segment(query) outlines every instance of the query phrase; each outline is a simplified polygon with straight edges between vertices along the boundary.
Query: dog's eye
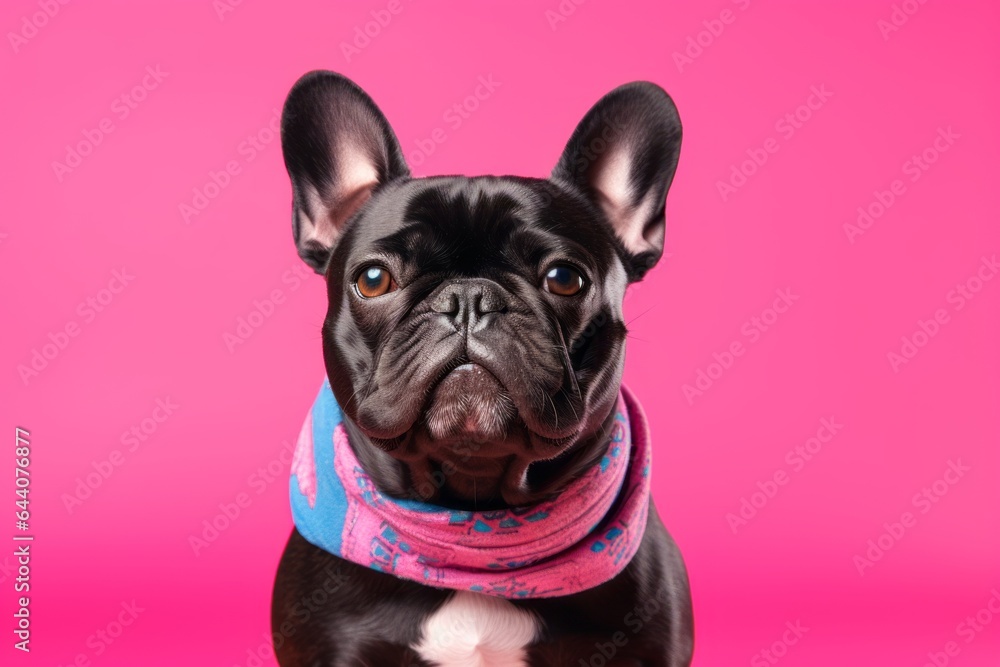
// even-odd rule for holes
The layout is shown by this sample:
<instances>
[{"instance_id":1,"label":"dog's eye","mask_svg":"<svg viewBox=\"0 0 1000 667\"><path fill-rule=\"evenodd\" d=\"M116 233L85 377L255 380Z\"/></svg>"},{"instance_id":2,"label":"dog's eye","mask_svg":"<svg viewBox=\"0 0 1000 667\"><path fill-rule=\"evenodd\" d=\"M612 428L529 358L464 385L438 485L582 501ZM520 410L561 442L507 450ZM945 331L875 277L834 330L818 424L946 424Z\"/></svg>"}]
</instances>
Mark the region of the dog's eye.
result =
<instances>
[{"instance_id":1,"label":"dog's eye","mask_svg":"<svg viewBox=\"0 0 1000 667\"><path fill-rule=\"evenodd\" d=\"M391 291L395 290L397 286L389 271L379 266L371 266L362 270L355 283L358 294L364 298L372 298L381 296Z\"/></svg>"},{"instance_id":2,"label":"dog's eye","mask_svg":"<svg viewBox=\"0 0 1000 667\"><path fill-rule=\"evenodd\" d=\"M572 267L567 265L555 265L546 274L543 283L543 289L557 295L564 296L571 296L577 294L584 287L584 280L579 271Z\"/></svg>"}]
</instances>

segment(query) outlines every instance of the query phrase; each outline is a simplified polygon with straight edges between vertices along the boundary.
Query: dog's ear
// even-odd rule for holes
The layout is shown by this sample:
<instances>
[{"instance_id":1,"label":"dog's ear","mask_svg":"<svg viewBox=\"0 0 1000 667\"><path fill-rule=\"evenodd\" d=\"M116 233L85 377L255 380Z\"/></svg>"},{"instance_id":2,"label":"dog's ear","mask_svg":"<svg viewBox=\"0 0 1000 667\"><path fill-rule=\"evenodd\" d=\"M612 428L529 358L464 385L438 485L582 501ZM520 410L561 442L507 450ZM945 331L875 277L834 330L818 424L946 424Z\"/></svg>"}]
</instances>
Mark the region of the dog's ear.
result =
<instances>
[{"instance_id":1,"label":"dog's ear","mask_svg":"<svg viewBox=\"0 0 1000 667\"><path fill-rule=\"evenodd\" d=\"M668 94L661 87L649 82L634 82L619 87L606 95L593 106L576 128L552 174L552 179L572 184L602 210L622 244L625 254L623 258L630 280L638 280L659 260L663 251L665 227L665 196L675 173L681 144L682 128L677 109Z\"/></svg>"},{"instance_id":2,"label":"dog's ear","mask_svg":"<svg viewBox=\"0 0 1000 667\"><path fill-rule=\"evenodd\" d=\"M376 188L394 179L410 175L397 139L387 120L368 95L349 79L329 71L313 71L300 78L289 93L282 112L281 131L283 156L293 187L292 228L299 255L318 273L323 273L334 245L345 224L368 199Z\"/></svg>"}]
</instances>

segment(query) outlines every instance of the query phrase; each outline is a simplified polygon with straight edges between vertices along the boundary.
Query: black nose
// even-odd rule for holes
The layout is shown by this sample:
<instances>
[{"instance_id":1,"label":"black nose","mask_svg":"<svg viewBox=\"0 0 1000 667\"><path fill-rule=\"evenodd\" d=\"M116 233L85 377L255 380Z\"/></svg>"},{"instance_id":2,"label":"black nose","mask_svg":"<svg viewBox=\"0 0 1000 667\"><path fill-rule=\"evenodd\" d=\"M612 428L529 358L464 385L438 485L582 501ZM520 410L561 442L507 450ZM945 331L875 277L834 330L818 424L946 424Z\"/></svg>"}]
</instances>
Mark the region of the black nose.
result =
<instances>
[{"instance_id":1,"label":"black nose","mask_svg":"<svg viewBox=\"0 0 1000 667\"><path fill-rule=\"evenodd\" d=\"M488 323L488 314L506 311L506 304L501 288L491 281L483 279L462 279L450 282L438 288L437 292L430 297L432 311L451 317L460 327L477 328Z\"/></svg>"}]
</instances>

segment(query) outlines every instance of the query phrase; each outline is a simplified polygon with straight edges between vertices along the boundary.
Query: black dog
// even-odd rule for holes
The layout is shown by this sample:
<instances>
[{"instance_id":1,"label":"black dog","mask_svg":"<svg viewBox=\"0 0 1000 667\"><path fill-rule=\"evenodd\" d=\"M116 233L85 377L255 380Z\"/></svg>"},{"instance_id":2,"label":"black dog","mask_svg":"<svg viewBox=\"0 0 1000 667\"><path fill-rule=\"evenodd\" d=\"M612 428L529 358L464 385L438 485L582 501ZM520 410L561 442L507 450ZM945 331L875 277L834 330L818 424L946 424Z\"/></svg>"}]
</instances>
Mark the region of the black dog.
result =
<instances>
[{"instance_id":1,"label":"black dog","mask_svg":"<svg viewBox=\"0 0 1000 667\"><path fill-rule=\"evenodd\" d=\"M331 72L312 72L298 81L286 100L282 121L283 157L293 185L293 232L300 256L328 281L328 311L321 331L326 369L357 459L382 493L461 510L519 507L551 498L597 463L608 447L607 427L619 395L626 335L621 306L627 285L642 278L663 254L666 195L677 165L682 127L672 99L654 83L638 82L621 86L601 99L577 126L549 180L507 176L411 178L394 131L370 98L350 80ZM343 560L292 533L277 574L272 613L276 653L282 666L553 665L681 666L690 664L693 642L688 580L680 553L652 507L638 552L619 575L599 586L563 597L509 600L422 585ZM461 615L465 627L499 627L506 644L484 647L474 660L456 662L425 652L436 617Z\"/></svg>"}]
</instances>

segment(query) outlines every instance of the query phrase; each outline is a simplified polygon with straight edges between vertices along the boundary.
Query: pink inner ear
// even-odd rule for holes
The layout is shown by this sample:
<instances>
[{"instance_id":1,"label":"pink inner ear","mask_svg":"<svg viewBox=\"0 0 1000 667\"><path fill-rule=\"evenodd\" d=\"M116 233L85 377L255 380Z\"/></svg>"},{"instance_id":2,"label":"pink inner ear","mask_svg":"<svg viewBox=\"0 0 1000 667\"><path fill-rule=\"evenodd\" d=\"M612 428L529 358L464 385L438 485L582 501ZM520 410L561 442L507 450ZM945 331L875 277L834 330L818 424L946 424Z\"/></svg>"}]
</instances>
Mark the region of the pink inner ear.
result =
<instances>
[{"instance_id":1,"label":"pink inner ear","mask_svg":"<svg viewBox=\"0 0 1000 667\"><path fill-rule=\"evenodd\" d=\"M623 146L605 156L595 166L591 175L593 188L602 208L627 250L636 254L649 250L651 245L644 233L646 224L657 202L653 201L655 189L650 191L644 200L634 206L630 204L632 197L629 181L631 162L629 147Z\"/></svg>"},{"instance_id":2,"label":"pink inner ear","mask_svg":"<svg viewBox=\"0 0 1000 667\"><path fill-rule=\"evenodd\" d=\"M315 507L317 488L315 464L313 447L312 422L312 415L310 410L301 431L293 455L293 460L291 466L291 473L296 476L300 492L307 497L310 507Z\"/></svg>"},{"instance_id":3,"label":"pink inner ear","mask_svg":"<svg viewBox=\"0 0 1000 667\"><path fill-rule=\"evenodd\" d=\"M300 212L300 224L301 236L298 244L303 245L311 241L325 248L331 248L347 220L367 201L378 182L378 176L375 166L365 153L352 145L345 145L335 157L336 183L336 191L331 193L328 200L324 199L318 191L311 187L308 189L309 209L314 212L314 219L309 218Z\"/></svg>"},{"instance_id":4,"label":"pink inner ear","mask_svg":"<svg viewBox=\"0 0 1000 667\"><path fill-rule=\"evenodd\" d=\"M365 152L352 144L345 144L336 155L336 167L338 174L338 198L341 198L341 193L353 193L363 189L370 191L378 181L378 175L374 164Z\"/></svg>"}]
</instances>

